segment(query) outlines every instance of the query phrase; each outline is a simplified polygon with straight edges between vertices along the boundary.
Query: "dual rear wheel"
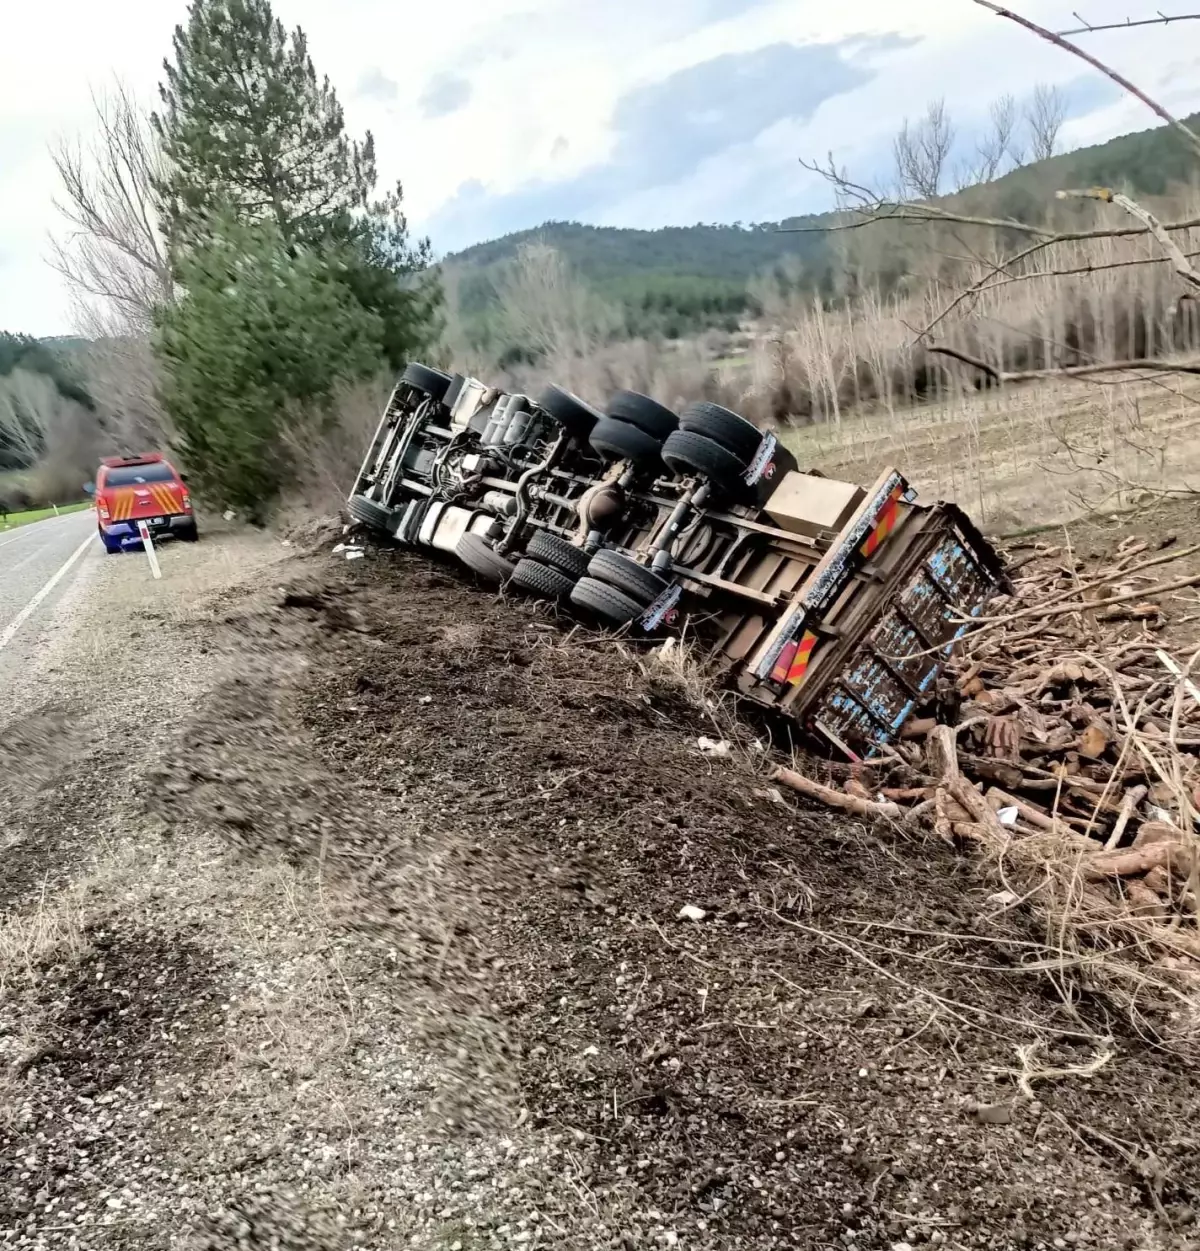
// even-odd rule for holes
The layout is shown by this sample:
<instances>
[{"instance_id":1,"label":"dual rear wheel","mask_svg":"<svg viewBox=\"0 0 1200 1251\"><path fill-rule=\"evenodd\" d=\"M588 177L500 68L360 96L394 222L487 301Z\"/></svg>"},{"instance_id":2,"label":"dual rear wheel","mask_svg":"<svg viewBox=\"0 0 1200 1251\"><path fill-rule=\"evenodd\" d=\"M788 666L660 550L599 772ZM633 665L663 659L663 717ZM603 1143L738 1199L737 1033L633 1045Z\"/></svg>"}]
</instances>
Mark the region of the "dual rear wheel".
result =
<instances>
[{"instance_id":1,"label":"dual rear wheel","mask_svg":"<svg viewBox=\"0 0 1200 1251\"><path fill-rule=\"evenodd\" d=\"M669 581L621 552L604 549L591 556L559 536L539 530L530 538L525 555L514 562L498 554L487 540L476 534L467 534L456 544L456 555L482 581L490 585L509 587L555 603L567 602L609 627L625 627L637 619L668 589Z\"/></svg>"}]
</instances>

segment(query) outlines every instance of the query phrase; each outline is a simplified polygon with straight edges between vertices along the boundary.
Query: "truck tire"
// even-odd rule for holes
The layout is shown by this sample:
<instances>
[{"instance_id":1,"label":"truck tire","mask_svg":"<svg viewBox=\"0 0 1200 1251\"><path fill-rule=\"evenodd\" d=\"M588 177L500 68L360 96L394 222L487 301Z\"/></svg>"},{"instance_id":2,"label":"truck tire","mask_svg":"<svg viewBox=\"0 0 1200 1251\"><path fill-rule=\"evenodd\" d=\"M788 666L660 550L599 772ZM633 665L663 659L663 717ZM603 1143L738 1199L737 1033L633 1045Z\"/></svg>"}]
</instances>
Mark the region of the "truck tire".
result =
<instances>
[{"instance_id":1,"label":"truck tire","mask_svg":"<svg viewBox=\"0 0 1200 1251\"><path fill-rule=\"evenodd\" d=\"M662 442L629 423L610 417L603 417L596 424L589 437L590 445L607 460L617 460L628 459L636 465L648 467L660 461Z\"/></svg>"},{"instance_id":2,"label":"truck tire","mask_svg":"<svg viewBox=\"0 0 1200 1251\"><path fill-rule=\"evenodd\" d=\"M380 533L390 535L390 526L396 512L361 495L352 495L348 502L348 510L352 518L370 530Z\"/></svg>"},{"instance_id":3,"label":"truck tire","mask_svg":"<svg viewBox=\"0 0 1200 1251\"><path fill-rule=\"evenodd\" d=\"M617 391L609 402L606 412L609 417L633 425L655 439L662 440L679 427L679 418L672 410L642 394L627 390Z\"/></svg>"},{"instance_id":4,"label":"truck tire","mask_svg":"<svg viewBox=\"0 0 1200 1251\"><path fill-rule=\"evenodd\" d=\"M450 386L452 379L448 373L412 361L406 367L400 379L436 401L442 401Z\"/></svg>"},{"instance_id":5,"label":"truck tire","mask_svg":"<svg viewBox=\"0 0 1200 1251\"><path fill-rule=\"evenodd\" d=\"M601 418L601 414L581 399L565 389L552 384L545 387L537 399L537 406L544 410L555 422L578 441L586 442L596 424Z\"/></svg>"},{"instance_id":6,"label":"truck tire","mask_svg":"<svg viewBox=\"0 0 1200 1251\"><path fill-rule=\"evenodd\" d=\"M644 611L644 607L622 592L604 582L587 577L577 582L571 592L570 601L573 605L611 627L621 628L636 620Z\"/></svg>"},{"instance_id":7,"label":"truck tire","mask_svg":"<svg viewBox=\"0 0 1200 1251\"><path fill-rule=\"evenodd\" d=\"M513 576L514 564L496 553L491 545L480 535L469 532L460 538L455 547L455 556L483 581L495 585L504 585Z\"/></svg>"},{"instance_id":8,"label":"truck tire","mask_svg":"<svg viewBox=\"0 0 1200 1251\"><path fill-rule=\"evenodd\" d=\"M590 559L588 553L564 540L560 536L541 530L534 532L526 546L526 555L569 576L574 580L587 575Z\"/></svg>"},{"instance_id":9,"label":"truck tire","mask_svg":"<svg viewBox=\"0 0 1200 1251\"><path fill-rule=\"evenodd\" d=\"M587 570L588 578L607 583L644 607L648 607L668 588L668 582L653 571L621 553L608 549L602 549L593 556Z\"/></svg>"},{"instance_id":10,"label":"truck tire","mask_svg":"<svg viewBox=\"0 0 1200 1251\"><path fill-rule=\"evenodd\" d=\"M569 596L575 585L576 580L560 570L541 563L540 561L525 557L516 562L510 585L541 598L557 601Z\"/></svg>"},{"instance_id":11,"label":"truck tire","mask_svg":"<svg viewBox=\"0 0 1200 1251\"><path fill-rule=\"evenodd\" d=\"M716 404L705 402L694 402L684 409L679 420L679 429L702 436L718 444L738 457L748 465L753 459L759 447L763 432L744 418L730 410Z\"/></svg>"},{"instance_id":12,"label":"truck tire","mask_svg":"<svg viewBox=\"0 0 1200 1251\"><path fill-rule=\"evenodd\" d=\"M673 471L685 476L697 475L708 479L714 487L728 494L742 494L748 490L744 476L747 470L746 462L717 442L699 434L682 429L669 436L663 447L662 458Z\"/></svg>"}]
</instances>

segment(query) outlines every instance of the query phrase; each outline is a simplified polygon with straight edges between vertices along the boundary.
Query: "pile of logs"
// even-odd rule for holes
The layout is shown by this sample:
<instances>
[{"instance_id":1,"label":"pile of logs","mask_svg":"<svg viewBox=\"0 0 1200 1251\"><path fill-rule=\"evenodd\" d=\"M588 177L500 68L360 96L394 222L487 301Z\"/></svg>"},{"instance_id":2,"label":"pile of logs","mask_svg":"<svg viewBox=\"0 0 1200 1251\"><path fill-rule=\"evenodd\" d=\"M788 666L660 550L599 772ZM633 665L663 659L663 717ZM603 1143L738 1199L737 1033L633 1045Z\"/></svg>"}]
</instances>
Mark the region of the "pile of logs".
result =
<instances>
[{"instance_id":1,"label":"pile of logs","mask_svg":"<svg viewBox=\"0 0 1200 1251\"><path fill-rule=\"evenodd\" d=\"M967 636L944 672L933 715L910 723L900 744L877 759L847 769L839 789L780 768L773 779L813 798L858 815L926 825L948 841L980 843L1002 852L1025 840L1070 866L1074 876L1130 915L1194 928L1200 920L1200 846L1195 827L1200 806L1200 657L1195 682L1190 677L1195 634L1187 622L1200 619L1200 598L1180 593L1200 584L1200 574L1165 576L1161 567L1197 556L1200 547L1178 548L1170 535L1154 549L1143 540L1126 540L1095 574L1069 548L1029 544L1025 555L1009 553L1015 591Z\"/></svg>"}]
</instances>

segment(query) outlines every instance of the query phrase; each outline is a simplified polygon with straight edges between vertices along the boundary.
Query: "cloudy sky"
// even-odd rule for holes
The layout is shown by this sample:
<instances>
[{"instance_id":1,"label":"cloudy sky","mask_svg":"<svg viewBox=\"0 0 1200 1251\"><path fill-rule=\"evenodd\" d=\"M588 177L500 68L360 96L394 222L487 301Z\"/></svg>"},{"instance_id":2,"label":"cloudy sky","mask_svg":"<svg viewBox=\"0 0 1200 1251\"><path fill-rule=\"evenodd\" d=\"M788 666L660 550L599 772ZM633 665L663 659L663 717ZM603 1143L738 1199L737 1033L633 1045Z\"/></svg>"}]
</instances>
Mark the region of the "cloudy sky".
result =
<instances>
[{"instance_id":1,"label":"cloudy sky","mask_svg":"<svg viewBox=\"0 0 1200 1251\"><path fill-rule=\"evenodd\" d=\"M897 125L935 96L944 96L964 139L983 120L991 99L1008 91L1025 97L1037 82L1058 83L1072 103L1063 141L1076 147L1152 124L1154 118L1081 63L964 0L449 0L274 0L284 24L305 27L316 66L338 87L353 131L374 130L383 175L403 178L410 219L440 253L555 218L636 227L773 219L828 207L828 190L797 161L833 152L840 163L867 175L884 160ZM48 147L56 138L88 135L92 91L119 77L151 106L173 26L184 16L186 0L51 0L15 5L4 15L0 62L0 328L52 335L72 329L68 295L47 261L50 235L60 227ZM1171 27L1086 36L1087 45L1180 114L1200 109L1200 21ZM1019 11L1056 29L1075 25L1072 8L1093 23L1155 13L1157 0L1024 0ZM1178 0L1166 12L1189 10Z\"/></svg>"}]
</instances>

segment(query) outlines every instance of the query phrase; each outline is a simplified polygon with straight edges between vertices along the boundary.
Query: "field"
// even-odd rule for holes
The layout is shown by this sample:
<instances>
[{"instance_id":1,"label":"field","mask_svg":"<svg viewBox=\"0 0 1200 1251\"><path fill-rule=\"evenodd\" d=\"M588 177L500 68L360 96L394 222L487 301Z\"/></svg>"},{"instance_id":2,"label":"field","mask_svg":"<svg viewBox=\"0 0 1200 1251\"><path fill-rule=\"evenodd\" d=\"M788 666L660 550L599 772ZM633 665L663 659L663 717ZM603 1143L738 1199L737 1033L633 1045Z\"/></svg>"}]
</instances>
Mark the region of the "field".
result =
<instances>
[{"instance_id":1,"label":"field","mask_svg":"<svg viewBox=\"0 0 1200 1251\"><path fill-rule=\"evenodd\" d=\"M1183 375L1130 384L1079 381L1033 384L949 399L938 404L786 429L784 438L804 467L812 466L831 476L869 483L886 464L899 467L926 498L951 498L968 510L988 533L1008 533L1032 525L1062 523L1094 512L1115 512L1200 488L1200 381Z\"/></svg>"},{"instance_id":2,"label":"field","mask_svg":"<svg viewBox=\"0 0 1200 1251\"><path fill-rule=\"evenodd\" d=\"M12 513L5 516L0 516L0 532L23 525L47 519L54 516L81 511L92 506L90 501L84 501L79 503L48 508Z\"/></svg>"}]
</instances>

